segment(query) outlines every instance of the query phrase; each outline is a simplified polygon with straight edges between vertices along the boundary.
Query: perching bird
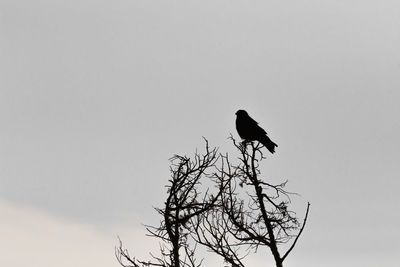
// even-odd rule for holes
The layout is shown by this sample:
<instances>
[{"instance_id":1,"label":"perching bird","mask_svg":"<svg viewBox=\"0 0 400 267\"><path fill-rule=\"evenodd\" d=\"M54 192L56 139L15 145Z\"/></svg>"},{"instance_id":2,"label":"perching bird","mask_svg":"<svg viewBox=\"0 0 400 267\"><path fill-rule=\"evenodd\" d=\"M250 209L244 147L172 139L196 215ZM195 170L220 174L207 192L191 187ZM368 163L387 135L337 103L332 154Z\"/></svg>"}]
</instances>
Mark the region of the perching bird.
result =
<instances>
[{"instance_id":1,"label":"perching bird","mask_svg":"<svg viewBox=\"0 0 400 267\"><path fill-rule=\"evenodd\" d=\"M251 118L245 110L238 110L236 113L236 128L240 137L245 140L252 141L258 141L264 145L271 153L275 153L275 149L278 145L271 141L267 134L265 130L260 127L256 121Z\"/></svg>"}]
</instances>

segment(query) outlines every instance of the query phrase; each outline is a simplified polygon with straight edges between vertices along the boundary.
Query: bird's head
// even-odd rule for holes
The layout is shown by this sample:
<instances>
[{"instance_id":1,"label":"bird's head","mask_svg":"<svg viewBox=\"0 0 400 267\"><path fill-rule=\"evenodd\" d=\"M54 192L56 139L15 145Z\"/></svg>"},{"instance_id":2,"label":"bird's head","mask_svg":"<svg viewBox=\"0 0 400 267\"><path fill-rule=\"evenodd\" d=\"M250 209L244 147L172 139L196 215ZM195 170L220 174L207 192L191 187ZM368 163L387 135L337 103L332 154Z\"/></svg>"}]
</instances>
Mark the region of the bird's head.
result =
<instances>
[{"instance_id":1,"label":"bird's head","mask_svg":"<svg viewBox=\"0 0 400 267\"><path fill-rule=\"evenodd\" d=\"M235 114L240 117L244 116L248 116L248 113L244 110L238 110Z\"/></svg>"}]
</instances>

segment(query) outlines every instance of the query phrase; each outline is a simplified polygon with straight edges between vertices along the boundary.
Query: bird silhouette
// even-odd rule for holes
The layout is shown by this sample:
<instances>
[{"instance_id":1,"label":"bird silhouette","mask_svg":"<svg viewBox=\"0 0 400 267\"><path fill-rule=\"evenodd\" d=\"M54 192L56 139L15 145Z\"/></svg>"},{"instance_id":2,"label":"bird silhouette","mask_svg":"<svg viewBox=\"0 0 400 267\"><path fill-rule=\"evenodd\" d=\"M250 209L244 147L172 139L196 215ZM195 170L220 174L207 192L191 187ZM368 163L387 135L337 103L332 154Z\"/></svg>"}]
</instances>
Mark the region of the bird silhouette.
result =
<instances>
[{"instance_id":1,"label":"bird silhouette","mask_svg":"<svg viewBox=\"0 0 400 267\"><path fill-rule=\"evenodd\" d=\"M275 147L279 146L273 142L267 135L266 131L260 127L256 121L249 116L245 110L238 110L236 113L236 128L239 135L243 139L247 141L258 141L264 145L271 153L275 153Z\"/></svg>"}]
</instances>

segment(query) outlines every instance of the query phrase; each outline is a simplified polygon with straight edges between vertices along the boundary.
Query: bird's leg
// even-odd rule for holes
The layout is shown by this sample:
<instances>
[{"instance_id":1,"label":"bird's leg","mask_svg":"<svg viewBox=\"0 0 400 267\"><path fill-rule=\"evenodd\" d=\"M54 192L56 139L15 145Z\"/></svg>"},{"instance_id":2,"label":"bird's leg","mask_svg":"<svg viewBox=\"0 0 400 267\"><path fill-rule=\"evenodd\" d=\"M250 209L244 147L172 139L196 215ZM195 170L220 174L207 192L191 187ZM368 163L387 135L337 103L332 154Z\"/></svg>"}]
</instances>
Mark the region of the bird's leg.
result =
<instances>
[{"instance_id":1,"label":"bird's leg","mask_svg":"<svg viewBox=\"0 0 400 267\"><path fill-rule=\"evenodd\" d=\"M246 150L247 146L247 145L252 143L252 141L250 140L244 139L246 140L244 140L240 143L241 149Z\"/></svg>"},{"instance_id":2,"label":"bird's leg","mask_svg":"<svg viewBox=\"0 0 400 267\"><path fill-rule=\"evenodd\" d=\"M249 144L253 143L252 142L251 140L247 140L247 139L243 141L243 145L246 146Z\"/></svg>"}]
</instances>

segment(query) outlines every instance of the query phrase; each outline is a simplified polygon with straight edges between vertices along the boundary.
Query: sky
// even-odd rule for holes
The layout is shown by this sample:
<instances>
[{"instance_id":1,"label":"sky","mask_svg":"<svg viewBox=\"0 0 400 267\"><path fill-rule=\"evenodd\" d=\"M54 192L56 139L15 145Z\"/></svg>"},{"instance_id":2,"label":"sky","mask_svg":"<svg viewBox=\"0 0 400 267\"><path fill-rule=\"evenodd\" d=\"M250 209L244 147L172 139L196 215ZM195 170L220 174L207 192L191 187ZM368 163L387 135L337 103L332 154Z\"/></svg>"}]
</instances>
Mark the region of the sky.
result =
<instances>
[{"instance_id":1,"label":"sky","mask_svg":"<svg viewBox=\"0 0 400 267\"><path fill-rule=\"evenodd\" d=\"M232 157L238 156L228 139L230 134L238 138L234 123L236 110L245 108L279 146L274 156L268 156L262 167L267 179L275 181L289 180L288 189L301 194L293 200L299 216L303 215L307 201L311 203L309 221L296 247L285 262L287 267L354 266L373 267L377 266L396 267L400 259L398 202L400 145L400 2L367 0L327 1L223 1L53 0L0 0L0 266L22 267L79 266L118 267L114 252L119 236L131 253L145 258L158 249L157 240L146 238L143 224L157 225L160 219L153 208L163 205L169 174L169 158L175 154L193 155L196 150L202 151L205 137L222 152L229 152ZM248 266L274 266L269 253L265 251L249 258ZM222 262L206 253L207 266L223 266Z\"/></svg>"}]
</instances>

